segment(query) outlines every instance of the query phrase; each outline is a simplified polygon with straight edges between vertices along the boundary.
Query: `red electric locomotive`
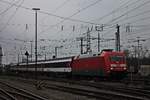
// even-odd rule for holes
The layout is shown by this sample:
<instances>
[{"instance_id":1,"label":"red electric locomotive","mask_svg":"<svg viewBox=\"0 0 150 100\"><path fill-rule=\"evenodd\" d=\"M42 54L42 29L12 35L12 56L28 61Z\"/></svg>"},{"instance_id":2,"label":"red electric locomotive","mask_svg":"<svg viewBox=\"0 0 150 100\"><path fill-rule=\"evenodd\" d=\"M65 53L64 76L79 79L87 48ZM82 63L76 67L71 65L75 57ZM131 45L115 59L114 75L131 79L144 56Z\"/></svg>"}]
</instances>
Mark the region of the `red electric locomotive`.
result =
<instances>
[{"instance_id":1,"label":"red electric locomotive","mask_svg":"<svg viewBox=\"0 0 150 100\"><path fill-rule=\"evenodd\" d=\"M88 57L83 56L79 56L74 58L71 64L72 68L72 74L74 75L83 76L100 77L108 77L110 76L121 77L119 76L123 77L125 76L127 71L127 67L125 58L125 54L122 52L117 52L110 50L103 50L102 53L101 53L97 55L87 56Z\"/></svg>"},{"instance_id":2,"label":"red electric locomotive","mask_svg":"<svg viewBox=\"0 0 150 100\"><path fill-rule=\"evenodd\" d=\"M115 78L117 76L121 77L126 75L127 69L125 57L125 54L122 52L115 52L111 50L103 50L100 54L88 55L84 55L73 57L69 57L53 59L45 61L38 61L36 68L35 66L35 62L31 62L27 64L26 63L22 63L18 65L10 66L10 71L20 73L32 73L35 71L42 75L56 75L71 76L75 76L98 77L105 77L114 76L115 74Z\"/></svg>"}]
</instances>

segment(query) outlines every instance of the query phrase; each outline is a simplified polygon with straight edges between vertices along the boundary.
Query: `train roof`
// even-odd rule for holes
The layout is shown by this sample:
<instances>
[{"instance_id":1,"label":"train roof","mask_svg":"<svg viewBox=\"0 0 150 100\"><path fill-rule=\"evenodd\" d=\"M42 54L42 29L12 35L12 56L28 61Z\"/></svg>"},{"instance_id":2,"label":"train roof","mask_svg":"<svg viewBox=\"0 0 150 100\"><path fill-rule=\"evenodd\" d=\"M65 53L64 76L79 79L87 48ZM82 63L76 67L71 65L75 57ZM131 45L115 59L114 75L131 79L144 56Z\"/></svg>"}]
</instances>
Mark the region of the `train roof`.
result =
<instances>
[{"instance_id":1,"label":"train roof","mask_svg":"<svg viewBox=\"0 0 150 100\"><path fill-rule=\"evenodd\" d=\"M106 55L113 54L111 55L116 54L123 55L125 53L121 51L120 52L116 51L114 51L111 49L106 49L104 50L103 50L100 52L89 54L85 54L79 55L75 57L74 58L74 59L87 58L101 56L105 56Z\"/></svg>"},{"instance_id":2,"label":"train roof","mask_svg":"<svg viewBox=\"0 0 150 100\"><path fill-rule=\"evenodd\" d=\"M43 64L50 63L63 62L68 62L72 61L72 56L70 57L57 58L46 60L42 60L37 62L37 64ZM34 62L29 62L28 64L35 64L35 60ZM18 65L25 65L28 63L21 63Z\"/></svg>"},{"instance_id":3,"label":"train roof","mask_svg":"<svg viewBox=\"0 0 150 100\"><path fill-rule=\"evenodd\" d=\"M101 56L110 55L120 55L121 57L121 55L125 56L125 53L122 51L113 51L111 52L107 51L103 51L101 54Z\"/></svg>"},{"instance_id":4,"label":"train roof","mask_svg":"<svg viewBox=\"0 0 150 100\"><path fill-rule=\"evenodd\" d=\"M78 59L81 58L85 58L94 57L100 55L100 53L94 53L92 54L84 54L76 56L75 59L78 58Z\"/></svg>"}]
</instances>

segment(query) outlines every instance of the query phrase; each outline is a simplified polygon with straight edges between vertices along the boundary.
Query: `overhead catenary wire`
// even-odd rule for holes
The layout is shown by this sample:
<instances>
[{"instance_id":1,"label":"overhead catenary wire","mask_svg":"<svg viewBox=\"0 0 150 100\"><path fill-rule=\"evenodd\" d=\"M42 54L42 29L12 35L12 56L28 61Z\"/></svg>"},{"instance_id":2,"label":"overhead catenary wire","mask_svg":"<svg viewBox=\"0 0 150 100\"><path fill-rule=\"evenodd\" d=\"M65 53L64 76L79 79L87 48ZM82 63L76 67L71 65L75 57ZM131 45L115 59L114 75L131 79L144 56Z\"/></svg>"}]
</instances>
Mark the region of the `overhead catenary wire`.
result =
<instances>
[{"instance_id":1,"label":"overhead catenary wire","mask_svg":"<svg viewBox=\"0 0 150 100\"><path fill-rule=\"evenodd\" d=\"M142 35L143 37L144 35L148 35L149 36L150 33L149 30L147 30L148 32L145 31L145 32L141 32L139 31L139 32L133 32L133 33L129 34L127 36L130 36L131 37L131 35L133 36L133 35L136 35L137 36L137 35L140 35L140 36ZM146 33L145 33L146 32Z\"/></svg>"},{"instance_id":2,"label":"overhead catenary wire","mask_svg":"<svg viewBox=\"0 0 150 100\"><path fill-rule=\"evenodd\" d=\"M132 28L132 31L128 32L123 31L122 33L128 33L126 34L125 34L126 40L124 37L124 35L122 39L125 39L123 40L121 40L125 42L128 38L134 37L138 37L139 35L139 37L144 36L149 37L149 33L150 35L149 30L150 30L149 27L144 27L143 29L143 27L137 30L133 30Z\"/></svg>"},{"instance_id":3,"label":"overhead catenary wire","mask_svg":"<svg viewBox=\"0 0 150 100\"><path fill-rule=\"evenodd\" d=\"M143 14L149 14L150 12L150 10L146 10L146 11L141 12L131 16L128 16L127 20L126 18L124 18L116 21L121 22L133 19L134 18L141 16L143 16ZM129 22L125 22L128 23L133 23L131 21Z\"/></svg>"},{"instance_id":4,"label":"overhead catenary wire","mask_svg":"<svg viewBox=\"0 0 150 100\"><path fill-rule=\"evenodd\" d=\"M40 10L39 13L43 13L43 14L46 14L51 16L56 17L64 20L70 20L70 21L81 22L81 23L92 24L92 25L102 25L98 23L94 23L89 21L83 21L83 20L79 20L79 19L73 19L68 17L59 16L51 13L53 13L45 12ZM20 8L23 8L27 10L31 10L32 11L32 9L24 6L20 6ZM0 0L0 2L6 3L10 5L13 3L7 2L8 1ZM14 6L19 6L20 5L14 4ZM57 25L51 25L52 27ZM84 10L86 7L82 9ZM92 3L95 4L95 3ZM77 11L80 12L80 11ZM101 0L100 0L101 1ZM97 3L97 2L96 2ZM92 5L92 4L91 4ZM88 6L87 6L88 7ZM75 14L75 13L74 13ZM73 15L72 16L73 16ZM71 16L70 16L71 17ZM106 26L106 25L105 25Z\"/></svg>"},{"instance_id":5,"label":"overhead catenary wire","mask_svg":"<svg viewBox=\"0 0 150 100\"><path fill-rule=\"evenodd\" d=\"M60 16L49 12L46 12L41 10L37 12L44 14L55 17L65 20L70 20L71 21L84 23L91 24L98 25L98 23L88 22L90 21L85 21L77 19L75 19L67 17ZM15 4L13 5L17 7L20 6L20 8L21 8L32 11L32 8L27 7L25 6L21 6L17 4ZM12 3L7 1L1 0L0 1L1 2L11 5ZM101 1L103 0L99 0L97 1Z\"/></svg>"},{"instance_id":6,"label":"overhead catenary wire","mask_svg":"<svg viewBox=\"0 0 150 100\"><path fill-rule=\"evenodd\" d=\"M138 27L136 28L143 27L150 27L150 24L140 24L138 25L133 25L135 26L131 25L134 27Z\"/></svg>"},{"instance_id":7,"label":"overhead catenary wire","mask_svg":"<svg viewBox=\"0 0 150 100\"><path fill-rule=\"evenodd\" d=\"M100 20L103 20L105 18L109 17L110 15L114 14L114 12L120 11L120 10L124 9L126 6L130 6L134 4L137 3L142 0L138 0L130 4L127 3L131 2L131 0L128 1L122 5L115 9L116 9L110 12L111 12L99 18L96 19L90 20L90 23L91 21L100 21ZM127 4L128 4L128 5ZM125 6L125 7L124 7Z\"/></svg>"},{"instance_id":8,"label":"overhead catenary wire","mask_svg":"<svg viewBox=\"0 0 150 100\"><path fill-rule=\"evenodd\" d=\"M40 10L39 12L45 14L56 17L61 18L59 19L69 20L77 22L79 22L91 24L98 25L97 23L94 23L80 20L76 19L68 18L69 17L64 17L53 14L46 12ZM24 6L20 6L20 7L25 9L28 10L32 10L32 9ZM2 0L1 1L1 2L9 4L10 4L12 3ZM94 4L95 4L100 1L103 1L101 0L94 2L93 4L89 5L89 7L93 5ZM19 7L18 6L20 5L15 4L15 6ZM83 9L83 10L87 8L88 8L88 6L84 8ZM82 10L82 9L81 8L81 10ZM55 25L54 24L54 26L55 26Z\"/></svg>"},{"instance_id":9,"label":"overhead catenary wire","mask_svg":"<svg viewBox=\"0 0 150 100\"><path fill-rule=\"evenodd\" d=\"M54 10L54 14L56 12L63 7L64 7L64 5L68 3L70 0L66 0Z\"/></svg>"},{"instance_id":10,"label":"overhead catenary wire","mask_svg":"<svg viewBox=\"0 0 150 100\"><path fill-rule=\"evenodd\" d=\"M134 23L132 22L137 23L139 21L150 19L150 17L144 17L146 18L142 18L134 21L130 21L130 23ZM132 10L129 11L132 11L138 9L138 8L143 6L148 3L150 3L148 0L147 2L145 2L137 7L135 8L137 9L133 8ZM141 12L140 15L146 13L150 11L148 9L147 11ZM139 14L135 14L137 15L132 16L133 18ZM113 23L112 25L114 26ZM118 20L117 18L116 20ZM120 15L120 17L121 17L121 16Z\"/></svg>"},{"instance_id":11,"label":"overhead catenary wire","mask_svg":"<svg viewBox=\"0 0 150 100\"><path fill-rule=\"evenodd\" d=\"M4 14L9 10L16 4L21 1L19 0L13 3L11 4L13 5L9 5L11 6L5 9L5 10L0 13L0 15L3 15Z\"/></svg>"},{"instance_id":12,"label":"overhead catenary wire","mask_svg":"<svg viewBox=\"0 0 150 100\"><path fill-rule=\"evenodd\" d=\"M134 32L127 34L124 36L123 35L122 42L124 42L124 46L126 42L127 43L128 43L127 40L129 38L134 37L139 37L144 36L149 37L150 32L149 34L149 32ZM126 40L125 38L126 35ZM137 36L135 36L135 35L136 35Z\"/></svg>"},{"instance_id":13,"label":"overhead catenary wire","mask_svg":"<svg viewBox=\"0 0 150 100\"><path fill-rule=\"evenodd\" d=\"M147 20L150 19L150 17L140 18L141 19L133 20L133 21L130 21L128 22L128 20L144 15L143 14L147 14L150 13L150 10L147 10L134 15L130 16L127 18L120 19L121 17L119 19L116 18L116 20L117 22L114 23L106 23L105 26L111 26L111 27L115 27L116 24L119 22L122 22L125 21L126 22L121 24L121 26L126 24L126 23L130 23L130 24L136 23L143 20ZM144 5L142 5L143 7L145 4L150 3L149 1L147 3L144 3ZM136 9L134 9L135 11ZM141 5L140 5L141 6ZM122 17L123 17L123 16Z\"/></svg>"},{"instance_id":14,"label":"overhead catenary wire","mask_svg":"<svg viewBox=\"0 0 150 100\"><path fill-rule=\"evenodd\" d=\"M149 20L150 18L150 16L146 16L148 17L141 18L133 21L129 21L132 23L136 23L140 21Z\"/></svg>"},{"instance_id":15,"label":"overhead catenary wire","mask_svg":"<svg viewBox=\"0 0 150 100\"><path fill-rule=\"evenodd\" d=\"M64 2L59 5L59 6L54 9L53 13L55 13L60 9L66 5L69 1L72 1L70 0L65 0ZM47 17L44 17L42 20L43 23L45 19L46 20Z\"/></svg>"},{"instance_id":16,"label":"overhead catenary wire","mask_svg":"<svg viewBox=\"0 0 150 100\"><path fill-rule=\"evenodd\" d=\"M150 2L150 1L147 1L139 5L128 11L124 13L119 16L118 16L115 18L106 23L107 24L111 24L112 22L116 21L121 18L127 14L136 10L144 6L145 5L149 4ZM115 23L113 23L113 24L114 24Z\"/></svg>"},{"instance_id":17,"label":"overhead catenary wire","mask_svg":"<svg viewBox=\"0 0 150 100\"><path fill-rule=\"evenodd\" d=\"M103 0L98 0L94 2L85 7L82 8L74 13L68 17L67 17L61 21L55 24L50 26L50 27L46 29L47 30L50 28L54 27L60 24L74 16L78 14L79 13L80 13L88 8L93 6L99 2ZM39 32L42 33L46 31L44 30L44 31Z\"/></svg>"},{"instance_id":18,"label":"overhead catenary wire","mask_svg":"<svg viewBox=\"0 0 150 100\"><path fill-rule=\"evenodd\" d=\"M6 24L0 29L0 33L1 32L7 27L7 25L12 19L16 14L22 4L23 4L24 0L22 0L22 1L18 7L17 7L15 11L8 20Z\"/></svg>"},{"instance_id":19,"label":"overhead catenary wire","mask_svg":"<svg viewBox=\"0 0 150 100\"><path fill-rule=\"evenodd\" d=\"M67 19L66 17L57 16L57 17L61 17L60 18L69 20L71 19ZM6 2L8 1L1 0L1 2L3 2L11 4L12 3ZM95 24L97 23L84 22L83 20L84 23ZM25 7L23 7L24 8L29 10L33 10L32 9ZM74 20L75 21L81 21L79 20ZM15 4L15 6L19 6L17 5ZM46 13L44 14L48 14L50 13ZM72 20L71 18L72 22L73 20ZM22 5L21 7L22 8ZM43 12L42 11L42 13L43 13ZM56 17L56 16L55 15L55 17Z\"/></svg>"}]
</instances>

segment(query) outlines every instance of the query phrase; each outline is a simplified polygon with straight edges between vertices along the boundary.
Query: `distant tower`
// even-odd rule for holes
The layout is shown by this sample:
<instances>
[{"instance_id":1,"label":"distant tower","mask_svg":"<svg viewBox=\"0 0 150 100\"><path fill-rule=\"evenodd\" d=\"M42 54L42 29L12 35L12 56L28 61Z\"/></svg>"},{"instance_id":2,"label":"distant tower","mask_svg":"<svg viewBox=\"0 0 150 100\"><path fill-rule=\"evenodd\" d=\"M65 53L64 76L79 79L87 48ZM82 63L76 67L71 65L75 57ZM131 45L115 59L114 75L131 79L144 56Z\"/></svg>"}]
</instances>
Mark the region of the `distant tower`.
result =
<instances>
[{"instance_id":1,"label":"distant tower","mask_svg":"<svg viewBox=\"0 0 150 100\"><path fill-rule=\"evenodd\" d=\"M0 44L0 65L2 65L2 58L3 54L2 53L2 48Z\"/></svg>"}]
</instances>

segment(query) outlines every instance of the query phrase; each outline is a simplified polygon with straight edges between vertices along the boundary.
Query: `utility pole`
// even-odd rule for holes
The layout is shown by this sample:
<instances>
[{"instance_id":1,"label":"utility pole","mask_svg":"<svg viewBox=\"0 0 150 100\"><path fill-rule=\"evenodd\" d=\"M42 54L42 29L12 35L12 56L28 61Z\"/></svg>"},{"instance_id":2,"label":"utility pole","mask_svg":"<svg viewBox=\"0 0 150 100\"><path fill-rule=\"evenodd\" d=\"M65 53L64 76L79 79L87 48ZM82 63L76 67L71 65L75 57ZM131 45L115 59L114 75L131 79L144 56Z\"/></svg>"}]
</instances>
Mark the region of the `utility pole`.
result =
<instances>
[{"instance_id":1,"label":"utility pole","mask_svg":"<svg viewBox=\"0 0 150 100\"><path fill-rule=\"evenodd\" d=\"M138 48L137 53L138 57L137 58L137 72L140 68L140 42L142 41L146 41L146 39L140 39L140 37L137 37L137 40L131 41L133 42L137 42L137 50ZM136 58L136 54L135 52L135 56Z\"/></svg>"},{"instance_id":2,"label":"utility pole","mask_svg":"<svg viewBox=\"0 0 150 100\"><path fill-rule=\"evenodd\" d=\"M81 42L81 46L80 44L81 48L80 46L81 50L81 54L83 54L83 37L80 38Z\"/></svg>"},{"instance_id":3,"label":"utility pole","mask_svg":"<svg viewBox=\"0 0 150 100\"><path fill-rule=\"evenodd\" d=\"M103 24L100 26L95 26L95 30L98 31L98 52L100 52L100 31L103 31L103 26L104 28Z\"/></svg>"},{"instance_id":4,"label":"utility pole","mask_svg":"<svg viewBox=\"0 0 150 100\"><path fill-rule=\"evenodd\" d=\"M88 27L87 36L87 48L86 46L87 50L86 53L89 53L90 55L91 51L91 44L90 37L91 39L90 32L89 28Z\"/></svg>"},{"instance_id":5,"label":"utility pole","mask_svg":"<svg viewBox=\"0 0 150 100\"><path fill-rule=\"evenodd\" d=\"M116 29L117 27L117 32L115 33L116 37L116 51L120 51L120 27L117 23Z\"/></svg>"},{"instance_id":6,"label":"utility pole","mask_svg":"<svg viewBox=\"0 0 150 100\"><path fill-rule=\"evenodd\" d=\"M18 41L25 43L30 43L30 47L31 51L30 49L31 54L30 58L31 56L31 60L32 62L32 58L33 52L32 54L33 48L33 41L31 40L32 41L23 40L15 38L15 39L13 40ZM22 58L23 58L23 57L22 56Z\"/></svg>"},{"instance_id":7,"label":"utility pole","mask_svg":"<svg viewBox=\"0 0 150 100\"><path fill-rule=\"evenodd\" d=\"M98 30L98 52L100 52L100 34Z\"/></svg>"},{"instance_id":8,"label":"utility pole","mask_svg":"<svg viewBox=\"0 0 150 100\"><path fill-rule=\"evenodd\" d=\"M137 65L139 71L140 68L140 42L143 41L147 41L144 39L140 39L140 37L137 37L137 39L138 40L134 41L138 43L138 67Z\"/></svg>"},{"instance_id":9,"label":"utility pole","mask_svg":"<svg viewBox=\"0 0 150 100\"><path fill-rule=\"evenodd\" d=\"M34 41L30 41L31 45L31 63L32 61L32 54L33 56L32 52L33 46L32 42Z\"/></svg>"},{"instance_id":10,"label":"utility pole","mask_svg":"<svg viewBox=\"0 0 150 100\"><path fill-rule=\"evenodd\" d=\"M137 49L136 48L137 46L132 45L133 49L134 54L133 52L134 56L135 60L137 56L136 57L137 53Z\"/></svg>"},{"instance_id":11,"label":"utility pole","mask_svg":"<svg viewBox=\"0 0 150 100\"><path fill-rule=\"evenodd\" d=\"M82 54L86 53L84 52L84 48L82 47L86 46L88 46L84 44L84 41L86 41L85 37L79 37L75 39L78 41L80 41L80 53Z\"/></svg>"},{"instance_id":12,"label":"utility pole","mask_svg":"<svg viewBox=\"0 0 150 100\"><path fill-rule=\"evenodd\" d=\"M117 23L116 29L117 27L116 38L116 45L117 49L116 47L117 51L120 51L120 27Z\"/></svg>"},{"instance_id":13,"label":"utility pole","mask_svg":"<svg viewBox=\"0 0 150 100\"><path fill-rule=\"evenodd\" d=\"M37 11L41 9L38 8L33 8L31 9L35 11L35 79L37 79L37 37L38 39L37 34Z\"/></svg>"}]
</instances>

